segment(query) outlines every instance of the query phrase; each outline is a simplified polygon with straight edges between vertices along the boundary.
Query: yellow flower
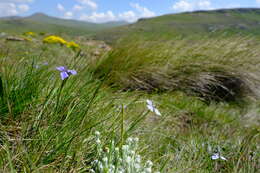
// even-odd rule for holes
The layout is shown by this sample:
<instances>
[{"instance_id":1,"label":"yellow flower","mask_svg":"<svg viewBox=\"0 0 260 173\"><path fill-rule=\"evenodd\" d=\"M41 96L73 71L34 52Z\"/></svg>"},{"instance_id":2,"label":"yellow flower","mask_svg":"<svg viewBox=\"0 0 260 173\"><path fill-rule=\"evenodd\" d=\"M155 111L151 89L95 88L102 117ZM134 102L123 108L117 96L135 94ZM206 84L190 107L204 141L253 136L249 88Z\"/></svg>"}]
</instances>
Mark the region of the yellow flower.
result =
<instances>
[{"instance_id":1,"label":"yellow flower","mask_svg":"<svg viewBox=\"0 0 260 173\"><path fill-rule=\"evenodd\" d=\"M54 43L54 44L57 43L62 45L66 45L69 49L70 48L74 51L80 50L80 46L76 43L73 41L68 42L66 41L62 38L58 36L52 35L50 36L48 36L43 39L43 43L51 43L49 44Z\"/></svg>"},{"instance_id":2,"label":"yellow flower","mask_svg":"<svg viewBox=\"0 0 260 173\"><path fill-rule=\"evenodd\" d=\"M32 32L26 32L22 35L35 37L36 35L36 33Z\"/></svg>"},{"instance_id":3,"label":"yellow flower","mask_svg":"<svg viewBox=\"0 0 260 173\"><path fill-rule=\"evenodd\" d=\"M64 39L58 36L52 35L50 36L48 36L43 39L43 43L55 43L53 44L58 43L62 45L66 45L67 43Z\"/></svg>"},{"instance_id":4,"label":"yellow flower","mask_svg":"<svg viewBox=\"0 0 260 173\"><path fill-rule=\"evenodd\" d=\"M80 46L76 43L73 41L69 42L66 43L68 44L66 44L68 48L70 48L74 50L75 51L80 49Z\"/></svg>"}]
</instances>

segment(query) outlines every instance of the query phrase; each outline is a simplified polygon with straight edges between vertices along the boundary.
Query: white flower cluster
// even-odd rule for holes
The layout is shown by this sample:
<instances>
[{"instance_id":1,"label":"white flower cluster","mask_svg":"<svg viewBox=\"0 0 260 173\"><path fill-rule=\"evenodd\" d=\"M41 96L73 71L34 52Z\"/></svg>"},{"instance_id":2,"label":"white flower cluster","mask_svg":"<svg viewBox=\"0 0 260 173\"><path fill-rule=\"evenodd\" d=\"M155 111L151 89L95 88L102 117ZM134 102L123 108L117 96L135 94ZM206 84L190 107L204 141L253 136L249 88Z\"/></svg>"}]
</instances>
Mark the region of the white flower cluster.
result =
<instances>
[{"instance_id":1,"label":"white flower cluster","mask_svg":"<svg viewBox=\"0 0 260 173\"><path fill-rule=\"evenodd\" d=\"M95 136L97 148L98 159L92 162L93 170L92 168L90 172L95 173L145 173L152 173L152 168L153 164L151 161L147 161L144 165L142 163L141 156L136 153L136 151L138 147L138 143L139 139L137 138L128 138L125 145L123 145L119 148L115 146L114 141L111 142L109 148L103 149L101 148L103 147L100 140L100 133L96 131Z\"/></svg>"}]
</instances>

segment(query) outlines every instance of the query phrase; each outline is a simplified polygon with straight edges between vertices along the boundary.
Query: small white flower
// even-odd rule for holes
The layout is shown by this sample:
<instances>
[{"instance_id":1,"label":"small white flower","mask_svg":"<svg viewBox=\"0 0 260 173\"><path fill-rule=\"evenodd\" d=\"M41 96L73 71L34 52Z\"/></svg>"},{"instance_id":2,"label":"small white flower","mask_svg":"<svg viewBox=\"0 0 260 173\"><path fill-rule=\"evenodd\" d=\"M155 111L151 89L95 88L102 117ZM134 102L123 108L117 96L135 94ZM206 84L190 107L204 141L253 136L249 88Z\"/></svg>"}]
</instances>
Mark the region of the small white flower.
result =
<instances>
[{"instance_id":1,"label":"small white flower","mask_svg":"<svg viewBox=\"0 0 260 173\"><path fill-rule=\"evenodd\" d=\"M96 136L100 136L100 132L98 131L96 131L95 134Z\"/></svg>"},{"instance_id":2,"label":"small white flower","mask_svg":"<svg viewBox=\"0 0 260 173\"><path fill-rule=\"evenodd\" d=\"M145 173L151 173L152 171L152 169L150 168L145 168Z\"/></svg>"},{"instance_id":3,"label":"small white flower","mask_svg":"<svg viewBox=\"0 0 260 173\"><path fill-rule=\"evenodd\" d=\"M219 154L220 153L214 153L211 157L212 160L219 160L217 159L225 160L226 162L227 159Z\"/></svg>"},{"instance_id":4,"label":"small white flower","mask_svg":"<svg viewBox=\"0 0 260 173\"><path fill-rule=\"evenodd\" d=\"M132 143L133 142L133 138L128 138L127 141L128 143Z\"/></svg>"},{"instance_id":5,"label":"small white flower","mask_svg":"<svg viewBox=\"0 0 260 173\"><path fill-rule=\"evenodd\" d=\"M101 143L100 139L97 139L96 142L98 144L100 144Z\"/></svg>"},{"instance_id":6,"label":"small white flower","mask_svg":"<svg viewBox=\"0 0 260 173\"><path fill-rule=\"evenodd\" d=\"M154 110L154 106L152 101L150 100L146 100L147 104L148 111L149 110L153 112Z\"/></svg>"},{"instance_id":7,"label":"small white flower","mask_svg":"<svg viewBox=\"0 0 260 173\"><path fill-rule=\"evenodd\" d=\"M153 165L153 163L149 160L146 162L148 167L152 167Z\"/></svg>"},{"instance_id":8,"label":"small white flower","mask_svg":"<svg viewBox=\"0 0 260 173\"><path fill-rule=\"evenodd\" d=\"M94 160L92 163L93 165L98 164L99 161L98 160Z\"/></svg>"},{"instance_id":9,"label":"small white flower","mask_svg":"<svg viewBox=\"0 0 260 173\"><path fill-rule=\"evenodd\" d=\"M123 145L122 148L124 151L128 151L129 147L128 145Z\"/></svg>"},{"instance_id":10,"label":"small white flower","mask_svg":"<svg viewBox=\"0 0 260 173\"><path fill-rule=\"evenodd\" d=\"M147 107L149 111L150 109L150 111L155 113L156 115L161 116L161 115L160 111L156 108L151 100L147 99L146 101L147 103Z\"/></svg>"},{"instance_id":11,"label":"small white flower","mask_svg":"<svg viewBox=\"0 0 260 173\"><path fill-rule=\"evenodd\" d=\"M133 155L135 154L135 151L130 151L130 154Z\"/></svg>"}]
</instances>

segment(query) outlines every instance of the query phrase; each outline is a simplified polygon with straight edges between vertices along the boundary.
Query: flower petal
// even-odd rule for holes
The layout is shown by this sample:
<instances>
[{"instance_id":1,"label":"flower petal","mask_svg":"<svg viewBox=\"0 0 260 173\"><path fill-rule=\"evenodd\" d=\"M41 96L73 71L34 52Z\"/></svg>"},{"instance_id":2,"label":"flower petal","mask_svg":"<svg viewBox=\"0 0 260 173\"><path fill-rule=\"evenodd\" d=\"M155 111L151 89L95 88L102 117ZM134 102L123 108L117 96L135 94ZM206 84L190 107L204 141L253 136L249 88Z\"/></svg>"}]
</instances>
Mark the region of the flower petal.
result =
<instances>
[{"instance_id":1,"label":"flower petal","mask_svg":"<svg viewBox=\"0 0 260 173\"><path fill-rule=\"evenodd\" d=\"M147 107L150 111L154 112L154 107L151 105L147 105Z\"/></svg>"},{"instance_id":2,"label":"flower petal","mask_svg":"<svg viewBox=\"0 0 260 173\"><path fill-rule=\"evenodd\" d=\"M225 157L221 156L220 157L221 159L226 161L227 159Z\"/></svg>"},{"instance_id":3,"label":"flower petal","mask_svg":"<svg viewBox=\"0 0 260 173\"><path fill-rule=\"evenodd\" d=\"M67 68L63 66L58 66L60 67L56 67L56 69L62 72L67 71Z\"/></svg>"},{"instance_id":4,"label":"flower petal","mask_svg":"<svg viewBox=\"0 0 260 173\"><path fill-rule=\"evenodd\" d=\"M153 104L154 103L150 100L148 99L146 100L147 104L152 106Z\"/></svg>"},{"instance_id":5,"label":"flower petal","mask_svg":"<svg viewBox=\"0 0 260 173\"><path fill-rule=\"evenodd\" d=\"M69 75L76 75L78 73L74 70L68 70Z\"/></svg>"},{"instance_id":6,"label":"flower petal","mask_svg":"<svg viewBox=\"0 0 260 173\"><path fill-rule=\"evenodd\" d=\"M218 153L216 153L212 155L211 158L212 160L216 160L220 158Z\"/></svg>"},{"instance_id":7,"label":"flower petal","mask_svg":"<svg viewBox=\"0 0 260 173\"><path fill-rule=\"evenodd\" d=\"M155 108L154 111L156 115L161 116L161 114L157 108Z\"/></svg>"},{"instance_id":8,"label":"flower petal","mask_svg":"<svg viewBox=\"0 0 260 173\"><path fill-rule=\"evenodd\" d=\"M69 77L69 74L66 72L61 72L60 75L62 80L63 80Z\"/></svg>"}]
</instances>

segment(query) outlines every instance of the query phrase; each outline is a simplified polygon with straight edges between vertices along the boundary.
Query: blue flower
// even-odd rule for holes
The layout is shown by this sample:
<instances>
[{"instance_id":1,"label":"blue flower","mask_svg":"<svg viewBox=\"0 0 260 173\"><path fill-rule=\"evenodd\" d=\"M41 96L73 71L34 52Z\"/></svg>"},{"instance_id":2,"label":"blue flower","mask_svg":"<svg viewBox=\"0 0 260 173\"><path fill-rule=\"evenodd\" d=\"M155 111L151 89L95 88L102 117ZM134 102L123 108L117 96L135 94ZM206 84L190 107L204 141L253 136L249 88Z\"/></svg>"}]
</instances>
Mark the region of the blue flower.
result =
<instances>
[{"instance_id":1,"label":"blue flower","mask_svg":"<svg viewBox=\"0 0 260 173\"><path fill-rule=\"evenodd\" d=\"M70 70L63 66L56 67L56 68L59 72L60 70L60 76L63 81L65 79L72 75L76 75L78 73L74 70Z\"/></svg>"}]
</instances>

